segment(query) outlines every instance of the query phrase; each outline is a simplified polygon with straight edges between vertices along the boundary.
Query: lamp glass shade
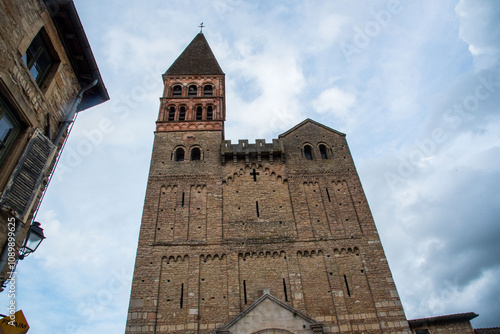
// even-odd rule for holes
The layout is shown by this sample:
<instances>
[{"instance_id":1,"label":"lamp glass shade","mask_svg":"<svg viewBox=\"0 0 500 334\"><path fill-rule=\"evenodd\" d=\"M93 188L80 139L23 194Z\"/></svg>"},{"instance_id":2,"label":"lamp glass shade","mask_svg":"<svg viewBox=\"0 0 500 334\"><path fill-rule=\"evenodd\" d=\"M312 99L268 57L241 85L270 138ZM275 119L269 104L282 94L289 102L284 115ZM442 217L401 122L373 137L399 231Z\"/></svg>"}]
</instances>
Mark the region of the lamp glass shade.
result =
<instances>
[{"instance_id":1,"label":"lamp glass shade","mask_svg":"<svg viewBox=\"0 0 500 334\"><path fill-rule=\"evenodd\" d=\"M26 238L25 243L23 247L24 248L24 252L27 256L30 253L34 252L43 240L45 238L43 233L43 229L40 227L40 223L36 222L34 222L30 227L28 234Z\"/></svg>"}]
</instances>

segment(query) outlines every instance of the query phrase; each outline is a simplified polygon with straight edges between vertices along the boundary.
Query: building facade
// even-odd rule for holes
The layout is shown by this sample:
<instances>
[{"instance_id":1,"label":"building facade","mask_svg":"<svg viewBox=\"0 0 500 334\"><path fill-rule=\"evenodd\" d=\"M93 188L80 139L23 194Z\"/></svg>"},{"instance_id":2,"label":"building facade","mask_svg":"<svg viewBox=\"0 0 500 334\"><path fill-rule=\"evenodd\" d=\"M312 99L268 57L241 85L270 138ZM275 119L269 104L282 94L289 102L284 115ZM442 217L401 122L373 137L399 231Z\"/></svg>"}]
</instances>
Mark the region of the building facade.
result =
<instances>
[{"instance_id":1,"label":"building facade","mask_svg":"<svg viewBox=\"0 0 500 334\"><path fill-rule=\"evenodd\" d=\"M263 140L231 142L224 139L225 105L225 77L204 36L200 32L163 75L164 89L159 110L133 280L126 333L411 333L358 175L344 134L309 119L302 122L270 142Z\"/></svg>"},{"instance_id":2,"label":"building facade","mask_svg":"<svg viewBox=\"0 0 500 334\"><path fill-rule=\"evenodd\" d=\"M0 253L0 281L4 283L12 269L12 255L22 245L58 154L66 137L68 125L72 122L74 113L91 107L109 99L108 95L73 2L68 0L8 0L0 2L0 114Z\"/></svg>"}]
</instances>

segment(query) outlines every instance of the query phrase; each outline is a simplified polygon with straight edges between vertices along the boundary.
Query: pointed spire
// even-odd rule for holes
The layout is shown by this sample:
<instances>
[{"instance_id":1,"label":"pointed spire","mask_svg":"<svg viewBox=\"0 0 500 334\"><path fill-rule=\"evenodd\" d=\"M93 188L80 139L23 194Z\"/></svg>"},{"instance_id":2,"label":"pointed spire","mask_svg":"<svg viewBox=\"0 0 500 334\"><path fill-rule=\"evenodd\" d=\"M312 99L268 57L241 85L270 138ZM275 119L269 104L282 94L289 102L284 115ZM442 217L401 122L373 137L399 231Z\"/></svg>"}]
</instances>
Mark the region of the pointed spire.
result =
<instances>
[{"instance_id":1,"label":"pointed spire","mask_svg":"<svg viewBox=\"0 0 500 334\"><path fill-rule=\"evenodd\" d=\"M203 34L200 31L196 36L165 73L165 75L224 75L224 74L217 61L208 43Z\"/></svg>"}]
</instances>

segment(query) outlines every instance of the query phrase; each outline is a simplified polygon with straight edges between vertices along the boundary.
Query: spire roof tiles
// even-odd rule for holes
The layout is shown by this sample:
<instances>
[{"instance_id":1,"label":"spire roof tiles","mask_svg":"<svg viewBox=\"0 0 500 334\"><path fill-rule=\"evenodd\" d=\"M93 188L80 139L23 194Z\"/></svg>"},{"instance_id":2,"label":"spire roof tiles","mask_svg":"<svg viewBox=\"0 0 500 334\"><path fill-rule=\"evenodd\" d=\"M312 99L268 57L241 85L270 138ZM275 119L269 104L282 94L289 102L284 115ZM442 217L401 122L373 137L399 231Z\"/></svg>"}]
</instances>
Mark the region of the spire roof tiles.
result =
<instances>
[{"instance_id":1,"label":"spire roof tiles","mask_svg":"<svg viewBox=\"0 0 500 334\"><path fill-rule=\"evenodd\" d=\"M224 74L215 57L208 43L203 34L200 31L165 73L165 75L224 75Z\"/></svg>"}]
</instances>

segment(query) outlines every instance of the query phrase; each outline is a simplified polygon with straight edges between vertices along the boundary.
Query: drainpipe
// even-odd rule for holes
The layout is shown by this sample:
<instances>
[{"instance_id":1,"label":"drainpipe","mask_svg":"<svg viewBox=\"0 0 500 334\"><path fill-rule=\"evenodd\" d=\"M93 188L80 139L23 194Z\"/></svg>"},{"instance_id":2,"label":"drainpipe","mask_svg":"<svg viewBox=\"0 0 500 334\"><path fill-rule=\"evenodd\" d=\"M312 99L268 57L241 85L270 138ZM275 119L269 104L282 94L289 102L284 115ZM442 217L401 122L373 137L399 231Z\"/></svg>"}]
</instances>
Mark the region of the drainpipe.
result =
<instances>
[{"instance_id":1,"label":"drainpipe","mask_svg":"<svg viewBox=\"0 0 500 334\"><path fill-rule=\"evenodd\" d=\"M76 110L82 99L84 93L88 90L92 88L97 85L99 79L95 79L94 81L87 86L81 89L74 101L72 106L67 115L66 114L66 118L62 123L61 121L62 125L54 141L52 142L57 145L58 145L59 142L62 136L69 125L69 124L73 122L74 115L76 114Z\"/></svg>"}]
</instances>

